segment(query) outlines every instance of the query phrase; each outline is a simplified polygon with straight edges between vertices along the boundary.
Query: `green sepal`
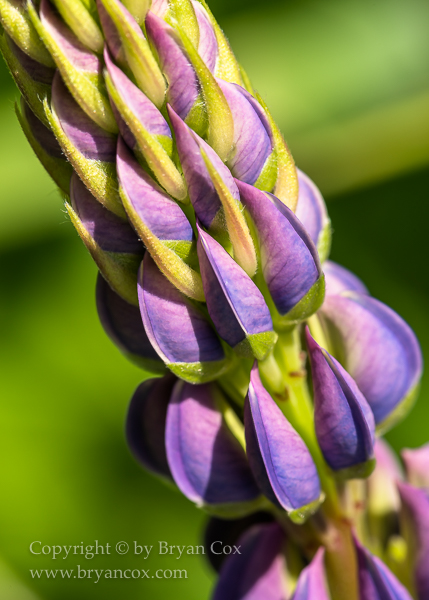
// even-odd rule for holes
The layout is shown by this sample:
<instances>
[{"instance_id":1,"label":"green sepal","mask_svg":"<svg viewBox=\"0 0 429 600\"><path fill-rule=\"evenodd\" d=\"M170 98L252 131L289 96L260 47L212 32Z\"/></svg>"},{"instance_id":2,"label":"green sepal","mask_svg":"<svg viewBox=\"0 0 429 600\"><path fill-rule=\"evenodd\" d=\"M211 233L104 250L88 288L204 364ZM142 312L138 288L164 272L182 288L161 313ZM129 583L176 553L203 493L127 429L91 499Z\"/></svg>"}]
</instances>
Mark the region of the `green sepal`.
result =
<instances>
[{"instance_id":1,"label":"green sepal","mask_svg":"<svg viewBox=\"0 0 429 600\"><path fill-rule=\"evenodd\" d=\"M195 241L181 240L177 241L171 240L163 240L163 244L168 248L175 252L185 263L191 266L198 266L198 259Z\"/></svg>"},{"instance_id":2,"label":"green sepal","mask_svg":"<svg viewBox=\"0 0 429 600\"><path fill-rule=\"evenodd\" d=\"M386 419L377 425L376 430L376 434L379 436L383 435L406 417L413 407L417 398L420 388L420 382L418 382L407 394L404 398L386 418Z\"/></svg>"},{"instance_id":3,"label":"green sepal","mask_svg":"<svg viewBox=\"0 0 429 600\"><path fill-rule=\"evenodd\" d=\"M113 101L121 115L132 132L135 138L139 148L148 166L162 187L174 198L182 202L187 199L187 190L186 185L182 176L164 147L159 141L156 136L151 135L138 119L136 119L126 102L117 91L107 71L106 70L105 75L107 89Z\"/></svg>"},{"instance_id":4,"label":"green sepal","mask_svg":"<svg viewBox=\"0 0 429 600\"><path fill-rule=\"evenodd\" d=\"M22 129L31 147L39 160L48 173L62 192L69 195L70 181L73 171L71 164L66 160L49 155L43 148L36 139L33 134L24 113L20 111L17 104L15 102L15 111Z\"/></svg>"},{"instance_id":5,"label":"green sepal","mask_svg":"<svg viewBox=\"0 0 429 600\"><path fill-rule=\"evenodd\" d=\"M45 125L49 127L49 123L46 117L43 106L43 101L45 98L50 99L51 91L51 86L47 84L41 83L34 80L32 78L22 66L11 49L5 33L0 35L0 49L2 54L14 80L19 90L29 106L34 113Z\"/></svg>"},{"instance_id":6,"label":"green sepal","mask_svg":"<svg viewBox=\"0 0 429 600\"><path fill-rule=\"evenodd\" d=\"M213 15L205 0L198 0L204 7L208 15L214 30L216 36L218 47L218 57L215 70L215 76L228 82L235 83L243 87L244 83L241 74L241 70L227 39Z\"/></svg>"},{"instance_id":7,"label":"green sepal","mask_svg":"<svg viewBox=\"0 0 429 600\"><path fill-rule=\"evenodd\" d=\"M89 117L101 127L111 133L118 133L118 128L107 95L103 78L101 72L93 73L82 71L76 68L68 58L54 38L50 35L41 22L33 4L29 1L28 8L31 19L39 35L50 52L63 79L76 101ZM86 48L82 47L83 51L90 52Z\"/></svg>"},{"instance_id":8,"label":"green sepal","mask_svg":"<svg viewBox=\"0 0 429 600\"><path fill-rule=\"evenodd\" d=\"M185 295L195 300L203 302L205 300L201 277L199 273L193 269L177 254L165 243L155 236L140 218L130 202L124 189L120 187L120 193L125 209L132 224L158 267L171 283Z\"/></svg>"},{"instance_id":9,"label":"green sepal","mask_svg":"<svg viewBox=\"0 0 429 600\"><path fill-rule=\"evenodd\" d=\"M29 56L38 62L49 67L55 67L55 63L49 53L42 41L40 40L39 35L30 19L25 6L19 6L19 3L14 3L8 0L0 0L0 22L6 32L21 49Z\"/></svg>"},{"instance_id":10,"label":"green sepal","mask_svg":"<svg viewBox=\"0 0 429 600\"><path fill-rule=\"evenodd\" d=\"M234 350L238 356L245 358L251 358L252 356L258 360L264 360L267 356L274 346L278 338L277 334L273 330L265 332L247 335L241 342L234 347Z\"/></svg>"},{"instance_id":11,"label":"green sepal","mask_svg":"<svg viewBox=\"0 0 429 600\"><path fill-rule=\"evenodd\" d=\"M49 124L55 135L64 153L72 165L83 182L93 195L104 207L118 216L123 218L126 216L125 211L122 205L118 191L118 184L115 165L112 163L105 163L100 161L88 159L82 155L76 147L69 140L62 129L61 124L54 110L49 107L46 100L44 104L46 114Z\"/></svg>"},{"instance_id":12,"label":"green sepal","mask_svg":"<svg viewBox=\"0 0 429 600\"><path fill-rule=\"evenodd\" d=\"M229 366L228 360L226 358L217 361L207 362L183 363L166 363L167 367L179 378L193 384L199 384L209 382L215 380L227 370Z\"/></svg>"},{"instance_id":13,"label":"green sepal","mask_svg":"<svg viewBox=\"0 0 429 600\"><path fill-rule=\"evenodd\" d=\"M208 119L208 143L223 161L227 160L233 146L234 124L232 114L224 95L219 86L215 78L206 65L181 27L177 23L175 27L179 35L183 45L198 78L201 87Z\"/></svg>"},{"instance_id":14,"label":"green sepal","mask_svg":"<svg viewBox=\"0 0 429 600\"><path fill-rule=\"evenodd\" d=\"M226 226L233 249L234 255L234 259L251 278L257 270L257 260L255 247L253 241L243 210L241 203L234 198L217 171L212 164L205 152L201 149L200 151L211 179L221 202L223 208Z\"/></svg>"},{"instance_id":15,"label":"green sepal","mask_svg":"<svg viewBox=\"0 0 429 600\"><path fill-rule=\"evenodd\" d=\"M126 301L134 306L138 306L137 283L137 276L142 257L143 256L130 254L107 252L101 249L94 239L88 233L79 217L70 204L66 202L65 207L75 228L91 255L98 267L101 273L112 289Z\"/></svg>"},{"instance_id":16,"label":"green sepal","mask_svg":"<svg viewBox=\"0 0 429 600\"><path fill-rule=\"evenodd\" d=\"M100 28L88 9L81 0L52 0L64 20L79 40L82 43L91 50L99 54L103 52L104 44L104 39Z\"/></svg>"},{"instance_id":17,"label":"green sepal","mask_svg":"<svg viewBox=\"0 0 429 600\"><path fill-rule=\"evenodd\" d=\"M319 258L321 263L328 259L330 252L331 248L332 236L332 232L331 221L328 219L321 231L318 238L317 247Z\"/></svg>"},{"instance_id":18,"label":"green sepal","mask_svg":"<svg viewBox=\"0 0 429 600\"><path fill-rule=\"evenodd\" d=\"M292 156L282 135L262 98L257 94L257 99L264 111L269 122L272 135L272 139L277 158L277 176L275 185L272 193L295 213L298 200L298 179L295 164Z\"/></svg>"},{"instance_id":19,"label":"green sepal","mask_svg":"<svg viewBox=\"0 0 429 600\"><path fill-rule=\"evenodd\" d=\"M304 297L287 313L283 315L276 314L273 319L275 328L279 330L279 331L292 328L299 323L305 320L313 314L319 309L323 302L325 294L325 278L323 273L321 275Z\"/></svg>"},{"instance_id":20,"label":"green sepal","mask_svg":"<svg viewBox=\"0 0 429 600\"><path fill-rule=\"evenodd\" d=\"M289 512L288 511L288 516L293 523L300 525L304 524L310 517L316 513L320 506L325 500L325 495L323 491L318 499L309 504Z\"/></svg>"},{"instance_id":21,"label":"green sepal","mask_svg":"<svg viewBox=\"0 0 429 600\"><path fill-rule=\"evenodd\" d=\"M195 101L195 102L185 119L185 123L202 138L206 138L208 130L208 116L203 97L201 93L200 93Z\"/></svg>"},{"instance_id":22,"label":"green sepal","mask_svg":"<svg viewBox=\"0 0 429 600\"><path fill-rule=\"evenodd\" d=\"M334 478L338 481L345 481L351 479L365 479L369 477L373 471L376 465L376 460L377 459L373 458L369 460L347 468L338 470L332 471Z\"/></svg>"},{"instance_id":23,"label":"green sepal","mask_svg":"<svg viewBox=\"0 0 429 600\"><path fill-rule=\"evenodd\" d=\"M277 152L274 150L268 157L265 162L261 172L258 178L254 184L255 187L263 191L272 192L277 182L278 169Z\"/></svg>"},{"instance_id":24,"label":"green sepal","mask_svg":"<svg viewBox=\"0 0 429 600\"><path fill-rule=\"evenodd\" d=\"M147 39L136 32L124 16L119 3L115 0L100 0L113 22L121 39L127 62L140 88L153 103L159 108L163 106L166 90L166 83L159 66L151 50Z\"/></svg>"},{"instance_id":25,"label":"green sepal","mask_svg":"<svg viewBox=\"0 0 429 600\"><path fill-rule=\"evenodd\" d=\"M135 19L139 25L143 25L145 20L146 15L150 8L151 4L151 0L122 0L123 4Z\"/></svg>"},{"instance_id":26,"label":"green sepal","mask_svg":"<svg viewBox=\"0 0 429 600\"><path fill-rule=\"evenodd\" d=\"M223 519L236 519L247 516L261 510L269 510L270 504L265 497L259 496L258 498L249 501L243 502L220 504L222 505L197 504L198 508L200 508L210 515L219 517Z\"/></svg>"},{"instance_id":27,"label":"green sepal","mask_svg":"<svg viewBox=\"0 0 429 600\"><path fill-rule=\"evenodd\" d=\"M183 30L190 41L196 49L198 49L199 39L199 28L194 9L190 0L169 0L169 10L164 20L171 26L174 27L177 22Z\"/></svg>"}]
</instances>

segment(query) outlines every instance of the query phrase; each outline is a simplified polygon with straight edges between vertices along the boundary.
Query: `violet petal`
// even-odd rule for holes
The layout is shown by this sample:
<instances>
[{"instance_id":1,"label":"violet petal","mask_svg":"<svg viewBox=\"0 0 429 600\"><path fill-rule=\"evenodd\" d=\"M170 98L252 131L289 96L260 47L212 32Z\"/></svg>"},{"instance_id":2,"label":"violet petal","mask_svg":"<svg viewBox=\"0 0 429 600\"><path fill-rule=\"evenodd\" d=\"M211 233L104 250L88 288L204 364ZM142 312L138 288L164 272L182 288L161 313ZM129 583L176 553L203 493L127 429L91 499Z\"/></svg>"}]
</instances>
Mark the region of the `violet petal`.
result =
<instances>
[{"instance_id":1,"label":"violet petal","mask_svg":"<svg viewBox=\"0 0 429 600\"><path fill-rule=\"evenodd\" d=\"M283 582L284 558L282 554L282 547L285 541L284 534L277 523L269 523L254 526L240 537L238 545L240 553L233 554L226 559L221 569L219 579L212 600L287 600Z\"/></svg>"},{"instance_id":2,"label":"violet petal","mask_svg":"<svg viewBox=\"0 0 429 600\"><path fill-rule=\"evenodd\" d=\"M384 422L389 416L395 418L394 410L402 410L407 401L411 399L420 378L422 367L422 358L419 344L411 328L391 309L382 303L368 296L354 292L348 292L338 296L327 296L319 314L327 328L335 331L335 339L339 341L338 357L345 368L352 377L367 400L374 414L376 424L386 426Z\"/></svg>"},{"instance_id":3,"label":"violet petal","mask_svg":"<svg viewBox=\"0 0 429 600\"><path fill-rule=\"evenodd\" d=\"M301 572L297 584L292 600L330 600L330 595L327 588L324 565L324 549L320 547L309 565Z\"/></svg>"},{"instance_id":4,"label":"violet petal","mask_svg":"<svg viewBox=\"0 0 429 600\"><path fill-rule=\"evenodd\" d=\"M301 510L319 500L321 493L320 483L316 467L310 454L304 442L288 421L270 395L263 386L259 376L257 364L255 364L251 372L249 389L245 404L244 418L248 458L258 484L265 495L274 503L281 506L290 513Z\"/></svg>"},{"instance_id":5,"label":"violet petal","mask_svg":"<svg viewBox=\"0 0 429 600\"><path fill-rule=\"evenodd\" d=\"M368 470L374 466L374 459L375 424L372 412L366 400L351 377L341 366L338 362L316 343L306 327L306 337L311 365L314 396L315 420L316 435L325 460L334 471L350 470L354 477L360 476L368 476ZM359 474L355 468L359 468L363 471Z\"/></svg>"},{"instance_id":6,"label":"violet petal","mask_svg":"<svg viewBox=\"0 0 429 600\"><path fill-rule=\"evenodd\" d=\"M227 504L248 502L258 498L260 493L255 483L246 458L245 452L229 430L216 403L217 390L215 384L192 385L182 381L178 381L173 391L167 414L166 431L166 445L168 461L173 478L184 495L195 503L218 506Z\"/></svg>"},{"instance_id":7,"label":"violet petal","mask_svg":"<svg viewBox=\"0 0 429 600\"><path fill-rule=\"evenodd\" d=\"M327 260L323 265L323 271L325 275L326 295L338 295L345 291L351 291L358 292L362 294L369 294L368 290L361 280L353 273L344 267L334 262Z\"/></svg>"},{"instance_id":8,"label":"violet petal","mask_svg":"<svg viewBox=\"0 0 429 600\"><path fill-rule=\"evenodd\" d=\"M148 470L158 475L171 479L171 474L167 460L165 444L165 430L167 410L173 388L177 380L173 374L168 374L160 379L149 379L140 384L134 393L129 406L126 422L126 436L128 445L136 460Z\"/></svg>"}]
</instances>

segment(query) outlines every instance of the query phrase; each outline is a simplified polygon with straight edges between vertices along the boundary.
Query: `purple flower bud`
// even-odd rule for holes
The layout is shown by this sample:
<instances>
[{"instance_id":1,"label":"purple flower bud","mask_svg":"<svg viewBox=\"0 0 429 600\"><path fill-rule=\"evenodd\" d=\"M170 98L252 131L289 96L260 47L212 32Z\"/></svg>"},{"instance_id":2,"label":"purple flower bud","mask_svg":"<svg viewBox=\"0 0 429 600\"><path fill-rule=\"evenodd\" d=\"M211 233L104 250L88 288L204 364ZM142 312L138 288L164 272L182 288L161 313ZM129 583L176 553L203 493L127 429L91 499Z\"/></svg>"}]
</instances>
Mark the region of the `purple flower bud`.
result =
<instances>
[{"instance_id":1,"label":"purple flower bud","mask_svg":"<svg viewBox=\"0 0 429 600\"><path fill-rule=\"evenodd\" d=\"M418 600L427 600L429 596L429 490L422 490L405 483L399 483L398 487L401 499L402 507L402 520L408 544L408 548L413 566L414 583L417 592Z\"/></svg>"},{"instance_id":2,"label":"purple flower bud","mask_svg":"<svg viewBox=\"0 0 429 600\"><path fill-rule=\"evenodd\" d=\"M272 523L274 519L273 515L264 511L258 511L237 519L227 519L216 517L211 517L206 526L204 532L204 543L205 553L210 564L218 574L222 565L227 560L229 555L223 552L219 552L219 549L228 546L233 550L233 546L238 544L240 538L250 527L265 523Z\"/></svg>"},{"instance_id":3,"label":"purple flower bud","mask_svg":"<svg viewBox=\"0 0 429 600\"><path fill-rule=\"evenodd\" d=\"M219 85L229 105L234 121L234 149L232 157L228 159L228 165L235 178L250 184L254 184L260 176L265 164L272 152L272 145L269 126L265 115L262 109L255 99L245 90L240 86L217 79ZM269 191L274 187L274 181Z\"/></svg>"},{"instance_id":4,"label":"purple flower bud","mask_svg":"<svg viewBox=\"0 0 429 600\"><path fill-rule=\"evenodd\" d=\"M108 50L106 48L104 52L104 57L108 73L114 86L120 97L127 106L138 123L146 129L148 133L154 136L162 136L171 139L171 133L168 125L161 113L153 103L147 97L113 62L110 57ZM136 142L134 137L120 114L119 115L118 123L121 135L129 146L134 150L136 146ZM116 107L119 114L120 112L120 107Z\"/></svg>"},{"instance_id":5,"label":"purple flower bud","mask_svg":"<svg viewBox=\"0 0 429 600\"><path fill-rule=\"evenodd\" d=\"M90 119L75 101L67 89L58 73L54 78L52 90L52 112L47 111L50 124L59 142L64 153L86 186L97 199L109 210L120 216L125 217L125 213L117 191L118 185L115 168L116 152L116 136L109 133Z\"/></svg>"},{"instance_id":6,"label":"purple flower bud","mask_svg":"<svg viewBox=\"0 0 429 600\"><path fill-rule=\"evenodd\" d=\"M308 513L316 509L320 501L321 493L320 482L315 464L304 442L288 421L270 395L262 385L258 371L257 362L251 372L249 389L245 404L244 417L247 451L250 464L258 485L269 500L285 509L294 521L301 522Z\"/></svg>"},{"instance_id":7,"label":"purple flower bud","mask_svg":"<svg viewBox=\"0 0 429 600\"><path fill-rule=\"evenodd\" d=\"M158 54L162 70L165 74L169 84L167 92L167 101L181 118L184 119L188 116L196 101L200 91L197 77L194 70L175 30L152 12L148 12L145 22L148 36L155 47Z\"/></svg>"},{"instance_id":8,"label":"purple flower bud","mask_svg":"<svg viewBox=\"0 0 429 600\"><path fill-rule=\"evenodd\" d=\"M268 523L254 526L242 535L237 545L238 551L227 558L222 566L219 579L212 600L283 600L287 597L284 585L284 572L285 560L282 554L282 548L285 542L285 536L278 523Z\"/></svg>"},{"instance_id":9,"label":"purple flower bud","mask_svg":"<svg viewBox=\"0 0 429 600\"><path fill-rule=\"evenodd\" d=\"M223 163L210 146L188 127L169 105L168 111L174 132L179 156L188 190L189 196L197 217L204 226L209 229L217 225L215 219L221 208L221 202L201 153L201 149L204 151L233 197L238 201L239 193L229 169Z\"/></svg>"},{"instance_id":10,"label":"purple flower bud","mask_svg":"<svg viewBox=\"0 0 429 600\"><path fill-rule=\"evenodd\" d=\"M158 64L140 27L133 16L120 0L98 0L103 27L109 48L115 58L130 69L139 87L157 107L161 108L164 102L166 84Z\"/></svg>"},{"instance_id":11,"label":"purple flower bud","mask_svg":"<svg viewBox=\"0 0 429 600\"><path fill-rule=\"evenodd\" d=\"M58 72L57 72L53 82L52 93L52 106L61 123L64 132L68 139L73 145L86 159L99 161L106 163L114 163L116 158L116 143L117 137L96 124L80 107L73 98L66 87Z\"/></svg>"},{"instance_id":12,"label":"purple flower bud","mask_svg":"<svg viewBox=\"0 0 429 600\"><path fill-rule=\"evenodd\" d=\"M171 133L168 125L161 113L139 88L135 86L121 70L114 65L106 48L104 55L107 68L106 81L114 111L117 116L120 130L127 144L144 158L149 168L154 174L160 184L170 195L179 200L185 200L187 193L183 179L171 158L173 147Z\"/></svg>"},{"instance_id":13,"label":"purple flower bud","mask_svg":"<svg viewBox=\"0 0 429 600\"><path fill-rule=\"evenodd\" d=\"M140 166L121 138L119 138L117 153L117 168L120 185L120 193L128 215L134 227L158 266L170 281L179 289L188 296L201 301L204 297L200 275L187 264L193 260L195 253L195 241L192 227L179 205L166 194Z\"/></svg>"},{"instance_id":14,"label":"purple flower bud","mask_svg":"<svg viewBox=\"0 0 429 600\"><path fill-rule=\"evenodd\" d=\"M353 273L344 267L334 262L327 260L323 265L323 271L325 276L326 296L331 295L338 295L343 292L350 291L358 292L361 294L369 294L368 290L361 280Z\"/></svg>"},{"instance_id":15,"label":"purple flower bud","mask_svg":"<svg viewBox=\"0 0 429 600\"><path fill-rule=\"evenodd\" d=\"M139 300L141 313L146 332L151 343L161 358L176 375L192 383L200 383L216 378L226 367L224 352L215 332L199 307L183 295L160 271L148 253L146 252L139 275Z\"/></svg>"},{"instance_id":16,"label":"purple flower bud","mask_svg":"<svg viewBox=\"0 0 429 600\"><path fill-rule=\"evenodd\" d=\"M96 295L97 312L102 326L109 337L130 360L147 371L161 373L165 372L165 366L152 346L144 329L139 308L123 300L110 286L99 273L97 280Z\"/></svg>"},{"instance_id":17,"label":"purple flower bud","mask_svg":"<svg viewBox=\"0 0 429 600\"><path fill-rule=\"evenodd\" d=\"M304 227L318 250L319 256L322 262L328 257L330 248L331 238L331 226L325 202L318 188L306 174L297 169L299 189L298 203L295 212L296 215Z\"/></svg>"},{"instance_id":18,"label":"purple flower bud","mask_svg":"<svg viewBox=\"0 0 429 600\"><path fill-rule=\"evenodd\" d=\"M306 337L312 371L312 377L314 394L315 424L317 438L325 459L331 468L346 478L367 477L375 466L374 455L375 427L373 414L366 400L351 377L331 355L318 345L312 337L307 326L306 331Z\"/></svg>"},{"instance_id":19,"label":"purple flower bud","mask_svg":"<svg viewBox=\"0 0 429 600\"><path fill-rule=\"evenodd\" d=\"M167 413L165 441L168 461L173 478L184 495L192 501L200 505L206 505L219 510L234 510L234 505L239 504L235 509L239 513L244 507L239 506L244 503L248 504L258 498L260 494L252 475L244 451L227 426L217 404L220 393L215 384L192 385L179 380L175 385Z\"/></svg>"},{"instance_id":20,"label":"purple flower bud","mask_svg":"<svg viewBox=\"0 0 429 600\"><path fill-rule=\"evenodd\" d=\"M396 578L380 559L370 554L368 550L356 542L356 547L358 560L360 600L412 600L411 596L405 588Z\"/></svg>"},{"instance_id":21,"label":"purple flower bud","mask_svg":"<svg viewBox=\"0 0 429 600\"><path fill-rule=\"evenodd\" d=\"M296 589L292 598L292 600L330 600L330 595L327 589L327 585L325 576L324 561L324 549L320 548L310 563L301 573L299 577Z\"/></svg>"},{"instance_id":22,"label":"purple flower bud","mask_svg":"<svg viewBox=\"0 0 429 600\"><path fill-rule=\"evenodd\" d=\"M202 230L197 224L199 236L198 243L198 255L207 307L219 335L242 356L255 357L262 360L272 348L277 337L272 328L272 322L269 310L260 291L247 274L213 238Z\"/></svg>"},{"instance_id":23,"label":"purple flower bud","mask_svg":"<svg viewBox=\"0 0 429 600\"><path fill-rule=\"evenodd\" d=\"M100 58L95 54L87 49L72 33L54 11L48 0L42 0L40 6L40 20L34 8L29 5L31 18L40 36L53 57L64 81L75 99L85 113L101 127L110 132L117 133L117 126L106 94L102 77L102 64Z\"/></svg>"},{"instance_id":24,"label":"purple flower bud","mask_svg":"<svg viewBox=\"0 0 429 600\"><path fill-rule=\"evenodd\" d=\"M126 436L128 445L136 460L151 472L171 480L171 474L167 459L165 444L165 433L167 410L173 388L177 380L173 374L168 374L160 379L149 379L140 384L134 393L129 406L126 422Z\"/></svg>"},{"instance_id":25,"label":"purple flower bud","mask_svg":"<svg viewBox=\"0 0 429 600\"><path fill-rule=\"evenodd\" d=\"M395 312L382 303L368 296L353 292L348 292L338 296L328 296L318 314L328 331L334 331L333 339L339 343L335 353L347 371L353 378L368 402L373 412L376 423L382 431L389 427L407 412L414 398L422 369L422 359L419 344L412 330Z\"/></svg>"},{"instance_id":26,"label":"purple flower bud","mask_svg":"<svg viewBox=\"0 0 429 600\"><path fill-rule=\"evenodd\" d=\"M425 489L429 491L429 442L422 447L414 449L406 449L402 450L401 454L406 470L407 479L413 486Z\"/></svg>"},{"instance_id":27,"label":"purple flower bud","mask_svg":"<svg viewBox=\"0 0 429 600\"><path fill-rule=\"evenodd\" d=\"M65 204L72 222L103 275L113 289L126 301L133 304L137 304L137 272L143 253L143 247L129 223L104 208L91 194L75 173L73 172L70 189L71 205Z\"/></svg>"},{"instance_id":28,"label":"purple flower bud","mask_svg":"<svg viewBox=\"0 0 429 600\"><path fill-rule=\"evenodd\" d=\"M287 320L303 319L313 313L320 305L323 299L324 287L322 272L316 248L294 213L275 197L267 194L245 183L236 180L242 201L254 222L259 240L262 272L275 305L281 316L286 316Z\"/></svg>"}]
</instances>

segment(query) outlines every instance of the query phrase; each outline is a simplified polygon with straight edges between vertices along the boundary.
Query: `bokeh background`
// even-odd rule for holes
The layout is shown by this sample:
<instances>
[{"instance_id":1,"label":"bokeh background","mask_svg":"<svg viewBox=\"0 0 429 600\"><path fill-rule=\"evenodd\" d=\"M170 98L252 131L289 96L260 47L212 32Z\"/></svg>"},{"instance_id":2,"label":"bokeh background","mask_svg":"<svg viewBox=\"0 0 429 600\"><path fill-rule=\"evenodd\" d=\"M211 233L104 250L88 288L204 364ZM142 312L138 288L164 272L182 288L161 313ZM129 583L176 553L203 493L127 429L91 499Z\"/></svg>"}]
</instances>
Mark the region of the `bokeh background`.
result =
<instances>
[{"instance_id":1,"label":"bokeh background","mask_svg":"<svg viewBox=\"0 0 429 600\"><path fill-rule=\"evenodd\" d=\"M208 598L215 578L201 556L157 556L157 542L194 546L200 543L205 517L177 493L143 472L131 457L124 441L124 420L130 395L145 375L126 361L105 336L98 322L94 303L95 267L66 217L58 192L31 152L12 111L17 93L4 65L0 60L0 597L6 600L166 599L204 600ZM298 165L317 182L327 201L334 228L332 258L355 271L367 284L372 294L393 307L416 330L425 354L429 357L429 283L428 278L429 192L429 4L424 0L269 0L212 0L211 6L258 91L265 98L286 137ZM89 569L166 568L188 570L187 580L128 580L48 579L32 580L28 569L75 568ZM129 542L156 546L149 560L130 555L99 556L90 561L79 555L65 560L30 555L29 544L35 540L51 545ZM396 449L420 445L429 439L429 383L425 378L418 403L409 417L387 436Z\"/></svg>"}]
</instances>

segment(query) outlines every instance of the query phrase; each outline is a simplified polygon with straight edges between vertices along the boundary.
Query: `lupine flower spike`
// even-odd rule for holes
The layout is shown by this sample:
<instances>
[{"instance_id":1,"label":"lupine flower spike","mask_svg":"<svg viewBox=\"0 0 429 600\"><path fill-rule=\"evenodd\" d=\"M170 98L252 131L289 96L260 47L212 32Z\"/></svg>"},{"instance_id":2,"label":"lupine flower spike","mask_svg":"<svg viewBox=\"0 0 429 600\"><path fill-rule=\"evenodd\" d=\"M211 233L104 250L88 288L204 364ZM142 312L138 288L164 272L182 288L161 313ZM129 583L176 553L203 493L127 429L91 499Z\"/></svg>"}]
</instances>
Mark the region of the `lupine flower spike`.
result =
<instances>
[{"instance_id":1,"label":"lupine flower spike","mask_svg":"<svg viewBox=\"0 0 429 600\"><path fill-rule=\"evenodd\" d=\"M95 302L105 333L126 357L143 369L143 381L132 397L126 421L126 440L137 462L211 515L205 541L223 539L239 550L221 561L210 557L220 576L212 597L217 600L429 600L429 446L402 452L406 473L380 435L405 416L415 399L422 371L422 359L416 335L398 314L371 296L363 281L344 267L330 261L331 223L322 194L307 175L299 170L264 100L257 94L204 0L49 0L33 1L0 0L0 49L23 97L15 109L24 133L39 160L59 187L72 223L99 269Z\"/></svg>"}]
</instances>

